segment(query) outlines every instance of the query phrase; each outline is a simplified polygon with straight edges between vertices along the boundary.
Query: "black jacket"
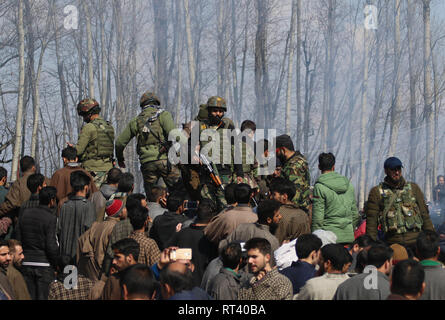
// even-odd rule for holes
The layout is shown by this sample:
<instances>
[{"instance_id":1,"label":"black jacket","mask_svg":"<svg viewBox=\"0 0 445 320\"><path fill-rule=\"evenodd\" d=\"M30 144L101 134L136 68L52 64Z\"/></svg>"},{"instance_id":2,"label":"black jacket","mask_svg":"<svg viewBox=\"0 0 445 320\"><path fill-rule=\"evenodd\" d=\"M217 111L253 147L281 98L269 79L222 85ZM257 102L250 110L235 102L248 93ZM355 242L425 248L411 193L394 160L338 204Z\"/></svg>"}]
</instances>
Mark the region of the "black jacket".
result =
<instances>
[{"instance_id":1,"label":"black jacket","mask_svg":"<svg viewBox=\"0 0 445 320\"><path fill-rule=\"evenodd\" d=\"M152 228L150 230L150 238L154 239L158 246L161 251L166 248L168 243L175 234L176 232L176 226L180 223L184 223L188 218L182 214L178 214L174 212L167 211L163 214L158 216L154 219Z\"/></svg>"},{"instance_id":2,"label":"black jacket","mask_svg":"<svg viewBox=\"0 0 445 320\"><path fill-rule=\"evenodd\" d=\"M19 220L20 232L17 236L22 243L24 255L24 262L29 262L50 263L54 268L56 265L59 249L56 239L56 218L50 208L45 206L41 206L34 208L29 208L24 210Z\"/></svg>"}]
</instances>

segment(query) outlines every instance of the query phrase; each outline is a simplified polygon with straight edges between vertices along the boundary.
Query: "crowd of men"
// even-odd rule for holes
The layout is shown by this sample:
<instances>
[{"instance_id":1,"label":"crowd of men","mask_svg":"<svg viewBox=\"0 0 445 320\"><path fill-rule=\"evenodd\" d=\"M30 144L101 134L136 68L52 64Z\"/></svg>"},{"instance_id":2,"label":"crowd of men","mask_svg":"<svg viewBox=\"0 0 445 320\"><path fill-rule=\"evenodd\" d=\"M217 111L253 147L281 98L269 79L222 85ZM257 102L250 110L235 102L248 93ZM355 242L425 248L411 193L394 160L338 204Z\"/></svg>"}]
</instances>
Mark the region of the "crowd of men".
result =
<instances>
[{"instance_id":1,"label":"crowd of men","mask_svg":"<svg viewBox=\"0 0 445 320\"><path fill-rule=\"evenodd\" d=\"M48 178L38 172L38 165L32 157L24 156L20 161L21 176L7 189L7 171L0 166L0 300L333 300L428 300L445 299L445 224L434 227L422 192L417 184L404 180L401 160L393 156L384 161L385 180L371 189L363 212L359 212L354 188L349 179L335 171L335 155L321 152L318 159L319 176L314 185L310 185L309 165L305 157L296 149L289 135L278 136L272 141L255 141L256 124L250 120L242 122L239 133L243 133L241 164L236 160L232 138L230 156L220 163L210 161L201 153L212 140L202 141L189 149L188 159L195 158L195 162L171 164L169 154L173 145L167 140L174 127L172 115L164 109L154 93L146 91L140 99L141 113L133 119L117 138L111 124L100 117L101 108L95 99L81 100L76 109L85 122L76 144L70 143L62 150L63 167ZM236 129L232 120L224 116L227 109L225 99L211 96L201 107L195 121L182 125L190 143L192 130L212 130L222 138L226 131ZM124 149L136 137L145 193L135 193L135 177L126 170ZM269 171L255 158L259 154L271 161L269 150L273 146L276 166ZM433 200L442 204L445 198L444 179L440 176ZM227 149L212 149L224 158Z\"/></svg>"}]
</instances>

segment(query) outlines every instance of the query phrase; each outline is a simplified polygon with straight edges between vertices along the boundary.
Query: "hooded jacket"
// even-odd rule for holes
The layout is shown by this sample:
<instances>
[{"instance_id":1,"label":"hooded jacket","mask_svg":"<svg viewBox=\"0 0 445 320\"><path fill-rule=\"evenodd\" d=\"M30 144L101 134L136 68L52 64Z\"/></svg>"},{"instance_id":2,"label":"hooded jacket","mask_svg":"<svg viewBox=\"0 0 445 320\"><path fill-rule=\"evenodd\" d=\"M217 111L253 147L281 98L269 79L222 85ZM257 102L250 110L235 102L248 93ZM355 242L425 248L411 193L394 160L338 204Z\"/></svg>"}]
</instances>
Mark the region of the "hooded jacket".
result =
<instances>
[{"instance_id":1,"label":"hooded jacket","mask_svg":"<svg viewBox=\"0 0 445 320\"><path fill-rule=\"evenodd\" d=\"M315 183L313 197L312 231L319 229L331 231L337 235L337 243L352 243L354 240L354 230L357 225L359 220L359 216L355 198L354 188L347 178L335 172L329 172L321 175Z\"/></svg>"}]
</instances>

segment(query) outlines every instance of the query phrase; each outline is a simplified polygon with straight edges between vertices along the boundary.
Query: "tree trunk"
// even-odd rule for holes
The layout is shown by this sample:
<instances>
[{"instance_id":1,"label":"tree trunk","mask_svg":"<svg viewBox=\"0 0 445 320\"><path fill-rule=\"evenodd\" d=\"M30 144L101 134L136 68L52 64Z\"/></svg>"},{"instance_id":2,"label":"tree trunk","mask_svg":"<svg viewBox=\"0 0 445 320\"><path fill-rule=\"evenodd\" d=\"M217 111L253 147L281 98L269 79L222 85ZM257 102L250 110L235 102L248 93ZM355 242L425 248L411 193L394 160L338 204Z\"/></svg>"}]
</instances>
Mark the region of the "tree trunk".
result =
<instances>
[{"instance_id":1,"label":"tree trunk","mask_svg":"<svg viewBox=\"0 0 445 320\"><path fill-rule=\"evenodd\" d=\"M424 39L424 111L424 115L426 123L426 157L425 180L424 188L427 201L431 200L432 190L432 185L435 183L432 175L434 162L434 154L433 150L434 146L434 114L432 109L433 107L431 81L431 38L430 13L430 0L423 0Z\"/></svg>"},{"instance_id":2,"label":"tree trunk","mask_svg":"<svg viewBox=\"0 0 445 320\"><path fill-rule=\"evenodd\" d=\"M297 117L297 125L296 146L299 151L302 146L303 131L302 128L302 118L301 95L301 37L301 0L296 0L296 8L297 30L296 53L296 95Z\"/></svg>"},{"instance_id":3,"label":"tree trunk","mask_svg":"<svg viewBox=\"0 0 445 320\"><path fill-rule=\"evenodd\" d=\"M400 92L400 69L399 67L401 55L400 48L400 10L401 0L395 0L394 4L395 16L394 43L394 73L393 90L394 94L393 103L391 107L391 114L390 137L390 145L389 149L388 156L394 156L396 149L398 137L398 133L400 124L401 109Z\"/></svg>"},{"instance_id":4,"label":"tree trunk","mask_svg":"<svg viewBox=\"0 0 445 320\"><path fill-rule=\"evenodd\" d=\"M183 0L185 19L185 26L186 32L188 60L189 78L190 86L191 118L194 118L196 108L198 104L197 91L198 91L197 82L197 73L193 43L191 27L190 9L189 0Z\"/></svg>"},{"instance_id":5,"label":"tree trunk","mask_svg":"<svg viewBox=\"0 0 445 320\"><path fill-rule=\"evenodd\" d=\"M414 59L415 55L413 41L414 6L412 2L414 0L407 0L407 40L408 44L409 64L409 78L410 98L409 102L410 118L410 136L409 159L409 171L408 175L411 181L416 181L416 173L417 133L417 123L416 100L416 85L415 64Z\"/></svg>"},{"instance_id":6,"label":"tree trunk","mask_svg":"<svg viewBox=\"0 0 445 320\"><path fill-rule=\"evenodd\" d=\"M11 181L15 181L18 177L17 177L20 154L22 134L23 109L25 73L25 63L24 59L25 53L25 38L23 12L23 0L18 0L18 26L19 54L19 90L17 106L15 139L13 157L11 173Z\"/></svg>"},{"instance_id":7,"label":"tree trunk","mask_svg":"<svg viewBox=\"0 0 445 320\"><path fill-rule=\"evenodd\" d=\"M293 67L294 49L294 42L295 22L297 14L297 0L292 0L292 12L290 25L289 36L289 43L288 66L287 88L286 93L286 134L291 135L291 108L292 86ZM299 140L297 137L297 144ZM299 67L297 64L297 70ZM297 129L298 132L298 126Z\"/></svg>"},{"instance_id":8,"label":"tree trunk","mask_svg":"<svg viewBox=\"0 0 445 320\"><path fill-rule=\"evenodd\" d=\"M90 10L86 0L82 0L82 6L85 18L86 23L87 41L88 73L88 88L89 96L90 98L94 98L94 84L93 61L92 34L91 25Z\"/></svg>"},{"instance_id":9,"label":"tree trunk","mask_svg":"<svg viewBox=\"0 0 445 320\"><path fill-rule=\"evenodd\" d=\"M166 6L166 1L153 0L152 3L154 15L154 25L155 47L154 51L155 63L155 91L159 96L163 105L168 105L168 96L167 61L168 56L167 52L168 44L167 42L168 38L168 24L167 22L168 14Z\"/></svg>"}]
</instances>

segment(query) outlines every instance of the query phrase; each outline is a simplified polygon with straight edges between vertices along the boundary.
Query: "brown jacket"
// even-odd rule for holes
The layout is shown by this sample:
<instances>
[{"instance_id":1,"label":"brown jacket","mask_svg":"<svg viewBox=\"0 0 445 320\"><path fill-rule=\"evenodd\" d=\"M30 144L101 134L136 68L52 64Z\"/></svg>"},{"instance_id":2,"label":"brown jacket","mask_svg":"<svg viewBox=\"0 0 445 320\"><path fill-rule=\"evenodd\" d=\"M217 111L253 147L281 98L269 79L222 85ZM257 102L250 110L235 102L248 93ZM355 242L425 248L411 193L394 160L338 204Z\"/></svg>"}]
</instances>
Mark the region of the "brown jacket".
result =
<instances>
[{"instance_id":1,"label":"brown jacket","mask_svg":"<svg viewBox=\"0 0 445 320\"><path fill-rule=\"evenodd\" d=\"M27 285L21 273L16 269L12 263L10 263L7 269L7 277L12 286L15 296L16 300L31 300Z\"/></svg>"},{"instance_id":2,"label":"brown jacket","mask_svg":"<svg viewBox=\"0 0 445 320\"><path fill-rule=\"evenodd\" d=\"M52 177L49 185L56 187L57 191L57 200L59 201L64 198L70 193L72 192L72 188L70 184L70 176L72 172L78 171L82 171L87 174L90 178L90 182L89 186L90 194L92 194L97 191L97 187L94 183L93 177L85 170L78 165L76 166L68 165L58 170L54 173Z\"/></svg>"},{"instance_id":3,"label":"brown jacket","mask_svg":"<svg viewBox=\"0 0 445 320\"><path fill-rule=\"evenodd\" d=\"M79 269L79 273L84 275L94 281L98 281L106 251L108 246L111 233L114 227L120 218L108 217L104 222L94 222L90 229L80 236L78 240L77 251L77 264Z\"/></svg>"},{"instance_id":4,"label":"brown jacket","mask_svg":"<svg viewBox=\"0 0 445 320\"><path fill-rule=\"evenodd\" d=\"M107 280L103 289L102 295L100 296L99 300L122 300L122 294L121 290L120 283L119 273L110 276Z\"/></svg>"},{"instance_id":5,"label":"brown jacket","mask_svg":"<svg viewBox=\"0 0 445 320\"><path fill-rule=\"evenodd\" d=\"M368 201L366 209L366 215L367 219L366 226L366 233L375 240L377 239L378 221L378 217L383 214L384 208L383 199L379 190L379 186L375 186L371 190L368 197ZM434 227L430 218L428 209L425 202L423 193L417 184L411 183L413 193L420 211L423 221L422 230L429 230L434 231ZM396 243L404 245L410 245L415 244L419 232L408 232L401 234L385 234L385 241L391 244ZM386 176L384 183L392 189L403 189L406 182L404 178L402 177L398 185L393 185Z\"/></svg>"},{"instance_id":6,"label":"brown jacket","mask_svg":"<svg viewBox=\"0 0 445 320\"><path fill-rule=\"evenodd\" d=\"M311 233L311 228L308 214L293 204L285 204L280 207L280 213L282 217L276 230L275 234L281 246L284 240L289 240L291 241L297 238L301 235Z\"/></svg>"},{"instance_id":7,"label":"brown jacket","mask_svg":"<svg viewBox=\"0 0 445 320\"><path fill-rule=\"evenodd\" d=\"M225 238L235 230L237 226L243 223L253 223L257 222L258 218L257 214L252 211L252 208L247 205L239 205L232 209L225 211L219 214L213 218L204 230L204 233L209 240L217 244L223 239Z\"/></svg>"},{"instance_id":8,"label":"brown jacket","mask_svg":"<svg viewBox=\"0 0 445 320\"><path fill-rule=\"evenodd\" d=\"M8 279L7 275L6 274L7 271L4 268L0 267L0 289L3 293L7 295L7 296L10 300L14 300L16 299L12 285Z\"/></svg>"},{"instance_id":9,"label":"brown jacket","mask_svg":"<svg viewBox=\"0 0 445 320\"><path fill-rule=\"evenodd\" d=\"M20 178L14 182L9 190L8 194L6 195L5 200L0 206L0 217L1 217L19 208L23 203L29 199L31 195L31 191L27 188L27 178L34 172L27 172ZM50 181L47 177L45 180L46 184L49 185Z\"/></svg>"}]
</instances>

